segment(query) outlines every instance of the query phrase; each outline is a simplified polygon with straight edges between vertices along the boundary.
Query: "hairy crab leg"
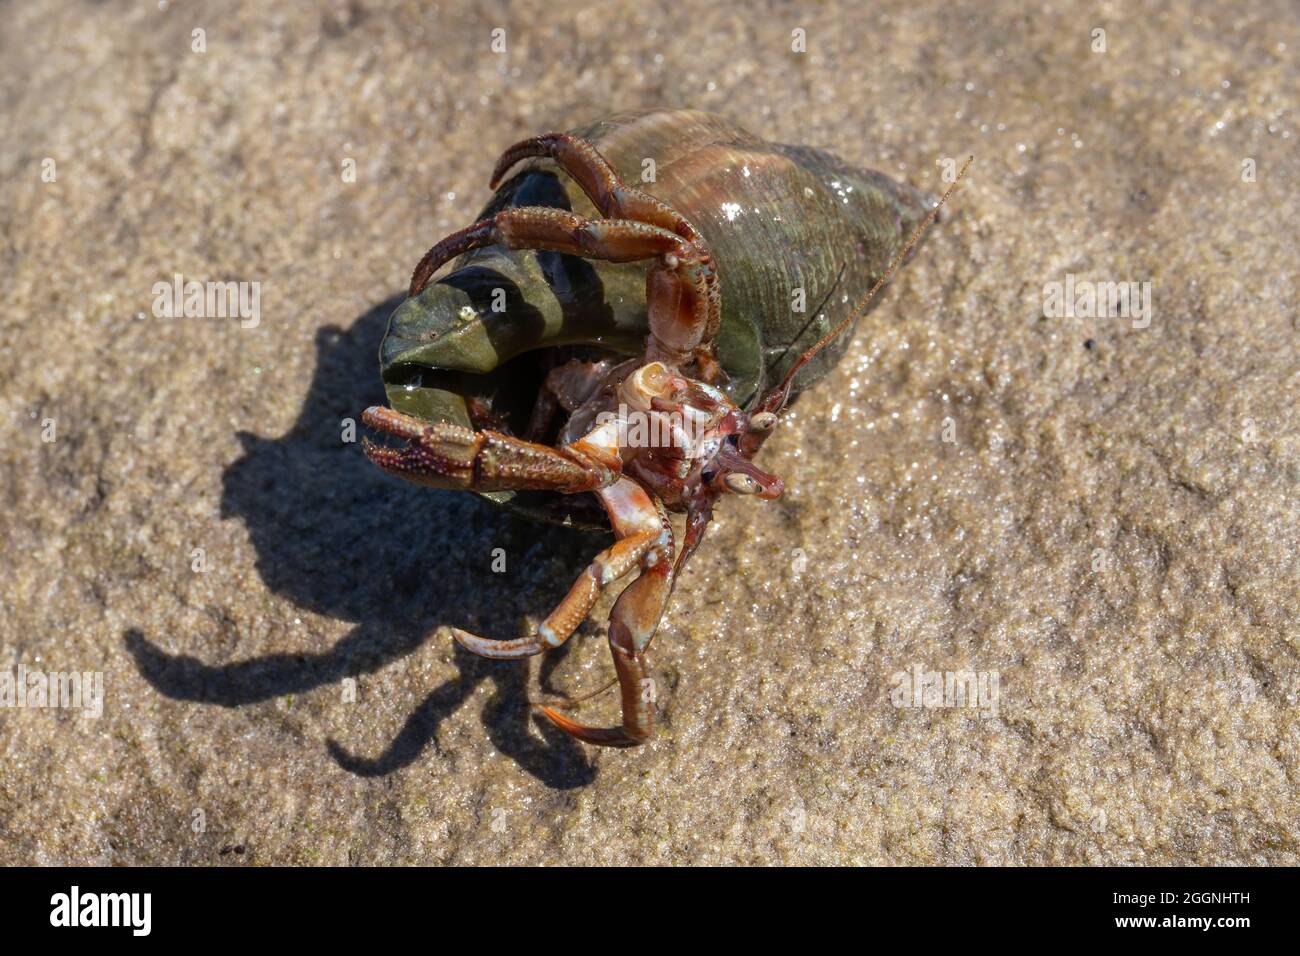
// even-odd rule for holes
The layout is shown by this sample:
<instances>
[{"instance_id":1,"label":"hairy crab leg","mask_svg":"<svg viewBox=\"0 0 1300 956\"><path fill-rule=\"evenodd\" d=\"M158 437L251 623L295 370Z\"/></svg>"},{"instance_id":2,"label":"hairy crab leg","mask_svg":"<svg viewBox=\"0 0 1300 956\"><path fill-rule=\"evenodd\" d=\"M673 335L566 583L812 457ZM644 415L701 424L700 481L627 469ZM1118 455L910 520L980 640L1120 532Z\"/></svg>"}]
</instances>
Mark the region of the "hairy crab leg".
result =
<instances>
[{"instance_id":1,"label":"hairy crab leg","mask_svg":"<svg viewBox=\"0 0 1300 956\"><path fill-rule=\"evenodd\" d=\"M373 405L362 414L365 425L406 441L405 447L391 448L365 441L364 450L371 462L390 474L433 487L482 491L503 490L551 490L566 493L598 490L619 480L623 464L617 450L616 425L610 425L559 449L488 430L477 431L450 423L431 424L388 408Z\"/></svg>"}]
</instances>

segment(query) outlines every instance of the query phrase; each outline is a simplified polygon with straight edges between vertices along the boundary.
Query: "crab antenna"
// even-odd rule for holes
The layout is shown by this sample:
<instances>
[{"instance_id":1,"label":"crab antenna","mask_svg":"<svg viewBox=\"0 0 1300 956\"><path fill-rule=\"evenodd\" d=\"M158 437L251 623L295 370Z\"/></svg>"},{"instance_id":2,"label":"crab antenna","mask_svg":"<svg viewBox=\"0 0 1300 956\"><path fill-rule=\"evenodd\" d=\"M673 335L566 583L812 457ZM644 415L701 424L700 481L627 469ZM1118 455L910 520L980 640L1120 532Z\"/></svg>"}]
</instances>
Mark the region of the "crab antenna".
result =
<instances>
[{"instance_id":1,"label":"crab antenna","mask_svg":"<svg viewBox=\"0 0 1300 956\"><path fill-rule=\"evenodd\" d=\"M784 377L776 392L783 396L777 411L784 406L790 387L797 372L860 316L880 289L888 282L897 268L919 240L925 231L933 222L950 195L955 189L974 159L973 155L967 157L953 182L949 185L936 205L927 213L903 248L894 258L884 273L871 288L860 303L845 318L795 361Z\"/></svg>"}]
</instances>

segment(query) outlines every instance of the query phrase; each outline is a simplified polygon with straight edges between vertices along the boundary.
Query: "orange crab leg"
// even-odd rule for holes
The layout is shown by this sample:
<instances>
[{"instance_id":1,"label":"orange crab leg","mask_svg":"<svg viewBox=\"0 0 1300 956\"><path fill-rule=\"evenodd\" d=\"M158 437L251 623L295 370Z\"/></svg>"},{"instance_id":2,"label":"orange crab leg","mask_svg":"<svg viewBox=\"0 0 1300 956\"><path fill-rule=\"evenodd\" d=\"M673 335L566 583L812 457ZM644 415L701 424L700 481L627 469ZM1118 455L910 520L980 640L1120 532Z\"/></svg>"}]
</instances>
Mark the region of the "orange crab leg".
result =
<instances>
[{"instance_id":1,"label":"orange crab leg","mask_svg":"<svg viewBox=\"0 0 1300 956\"><path fill-rule=\"evenodd\" d=\"M540 707L541 712L560 728L576 738L593 745L620 747L636 746L644 742L652 732L654 692L648 673L648 665L645 650L652 639L671 592L674 571L671 553L664 560L646 569L619 597L611 614L609 642L619 683L622 706L622 727L598 728L581 724L550 707Z\"/></svg>"},{"instance_id":2,"label":"orange crab leg","mask_svg":"<svg viewBox=\"0 0 1300 956\"><path fill-rule=\"evenodd\" d=\"M647 667L645 654L670 595L674 571L674 543L665 508L637 483L624 477L611 486L596 491L609 513L618 541L596 557L541 626L531 636L507 641L493 641L456 628L451 633L463 647L478 655L496 659L519 659L563 644L589 612L602 588L640 565L641 573L620 595L611 613L609 638L623 703L623 725L619 728L593 728L578 723L546 706L539 710L556 725L577 738L591 744L622 747L637 745L647 738L653 725L653 694L646 693Z\"/></svg>"},{"instance_id":3,"label":"orange crab leg","mask_svg":"<svg viewBox=\"0 0 1300 956\"><path fill-rule=\"evenodd\" d=\"M621 727L599 728L581 724L550 707L539 707L540 711L559 728L579 740L596 746L629 747L641 745L650 735L653 725L653 695L646 691L647 665L645 655L629 652L616 637L611 620L610 645L618 678L622 703L623 723ZM650 580L643 575L635 584Z\"/></svg>"},{"instance_id":4,"label":"orange crab leg","mask_svg":"<svg viewBox=\"0 0 1300 956\"><path fill-rule=\"evenodd\" d=\"M506 641L489 640L460 629L452 628L453 637L465 648L480 656L496 659L518 659L536 654L546 649L561 646L590 612L602 588L628 573L654 544L658 534L648 530L616 541L614 545L598 554L574 583L570 590L532 636Z\"/></svg>"},{"instance_id":5,"label":"orange crab leg","mask_svg":"<svg viewBox=\"0 0 1300 956\"><path fill-rule=\"evenodd\" d=\"M550 707L540 707L541 712L558 727L578 739L593 745L620 747L636 746L645 741L652 731L654 695L648 685L648 665L645 653L654 635L670 595L674 578L674 546L672 530L662 505L634 482L626 479L599 493L616 528L658 529L657 546L642 557L642 572L623 592L616 601L610 617L609 643L619 683L623 718L621 727L597 728L581 724Z\"/></svg>"}]
</instances>

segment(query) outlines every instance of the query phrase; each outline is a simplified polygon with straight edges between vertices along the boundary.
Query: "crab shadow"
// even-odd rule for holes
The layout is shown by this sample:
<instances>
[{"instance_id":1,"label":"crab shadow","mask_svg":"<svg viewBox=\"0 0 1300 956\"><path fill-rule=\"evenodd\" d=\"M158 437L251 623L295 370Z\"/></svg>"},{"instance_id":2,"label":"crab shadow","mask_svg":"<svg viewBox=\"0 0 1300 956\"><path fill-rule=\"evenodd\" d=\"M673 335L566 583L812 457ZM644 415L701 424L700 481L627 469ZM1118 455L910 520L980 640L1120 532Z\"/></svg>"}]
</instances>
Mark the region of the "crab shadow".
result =
<instances>
[{"instance_id":1,"label":"crab shadow","mask_svg":"<svg viewBox=\"0 0 1300 956\"><path fill-rule=\"evenodd\" d=\"M468 494L420 488L383 475L366 461L359 444L341 441L347 419L356 420L367 405L385 403L375 361L388 317L402 297L394 296L363 314L346 330L328 326L317 333L317 369L297 421L285 436L269 439L241 431L242 456L223 475L222 517L244 520L257 553L256 569L268 589L309 611L356 624L342 640L320 653L276 654L216 665L167 651L134 629L123 640L143 678L171 699L238 707L361 677L415 651L444 623L492 635L512 635L525 611L553 607L599 545L594 536L520 521ZM479 659L453 643L456 674L440 684L413 710L388 746L376 756L358 756L333 739L326 745L341 768L361 776L383 776L414 763L431 743L437 749L439 725L467 702L480 683L490 681L496 690L483 709L484 728L497 749L552 789L584 786L595 779L595 768L580 744L531 714L525 665ZM542 663L544 688L563 654L552 654ZM508 573L491 572L495 548L503 548Z\"/></svg>"}]
</instances>

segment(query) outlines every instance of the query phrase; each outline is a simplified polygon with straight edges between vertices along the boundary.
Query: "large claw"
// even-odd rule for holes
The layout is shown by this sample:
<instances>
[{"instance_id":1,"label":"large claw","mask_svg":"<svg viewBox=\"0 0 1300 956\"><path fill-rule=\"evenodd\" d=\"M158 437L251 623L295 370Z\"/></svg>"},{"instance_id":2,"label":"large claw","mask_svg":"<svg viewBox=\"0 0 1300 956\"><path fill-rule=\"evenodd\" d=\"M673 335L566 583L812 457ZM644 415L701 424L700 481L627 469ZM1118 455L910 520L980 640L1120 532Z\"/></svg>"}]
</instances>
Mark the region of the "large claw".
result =
<instances>
[{"instance_id":1,"label":"large claw","mask_svg":"<svg viewBox=\"0 0 1300 956\"><path fill-rule=\"evenodd\" d=\"M413 417L385 407L371 406L363 414L363 422L369 427L405 442L402 447L388 447L364 440L363 447L368 459L386 472L423 484L455 489L470 489L474 483L474 463L481 445L478 435L471 429L449 423L429 424Z\"/></svg>"},{"instance_id":2,"label":"large claw","mask_svg":"<svg viewBox=\"0 0 1300 956\"><path fill-rule=\"evenodd\" d=\"M368 459L388 473L422 484L442 488L482 491L547 490L569 493L599 489L617 480L619 462L615 459L603 460L574 447L553 448L489 430L477 431L450 423L430 423L388 408L372 406L362 414L365 425L405 442L397 448L366 441L363 446Z\"/></svg>"}]
</instances>

